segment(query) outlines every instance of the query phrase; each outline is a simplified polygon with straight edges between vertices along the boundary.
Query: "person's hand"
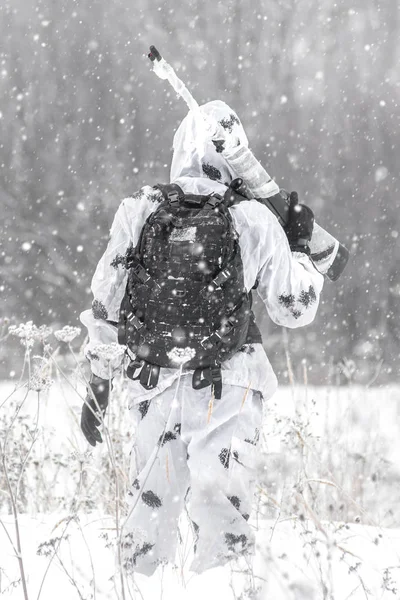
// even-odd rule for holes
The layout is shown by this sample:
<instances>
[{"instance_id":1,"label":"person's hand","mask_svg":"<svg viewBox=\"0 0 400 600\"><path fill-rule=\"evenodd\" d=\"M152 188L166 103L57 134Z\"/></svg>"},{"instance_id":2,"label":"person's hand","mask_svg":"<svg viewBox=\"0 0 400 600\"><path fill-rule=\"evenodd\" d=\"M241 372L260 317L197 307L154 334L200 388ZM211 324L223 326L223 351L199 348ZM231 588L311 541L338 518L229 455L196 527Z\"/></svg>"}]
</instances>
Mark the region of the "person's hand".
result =
<instances>
[{"instance_id":1,"label":"person's hand","mask_svg":"<svg viewBox=\"0 0 400 600\"><path fill-rule=\"evenodd\" d=\"M88 391L85 402L82 407L81 420L81 428L84 435L88 442L93 446L103 441L100 432L98 428L100 427L108 405L111 385L110 380L106 380L96 376L93 374L89 383L93 396L88 389ZM99 413L99 407L102 414L102 418ZM95 396L97 403L94 401L93 395Z\"/></svg>"},{"instance_id":2,"label":"person's hand","mask_svg":"<svg viewBox=\"0 0 400 600\"><path fill-rule=\"evenodd\" d=\"M298 194L294 190L290 195L290 201L288 219L288 223L284 228L292 251L302 252L309 255L310 253L309 243L312 236L314 224L314 216L313 212L308 206L298 203Z\"/></svg>"}]
</instances>

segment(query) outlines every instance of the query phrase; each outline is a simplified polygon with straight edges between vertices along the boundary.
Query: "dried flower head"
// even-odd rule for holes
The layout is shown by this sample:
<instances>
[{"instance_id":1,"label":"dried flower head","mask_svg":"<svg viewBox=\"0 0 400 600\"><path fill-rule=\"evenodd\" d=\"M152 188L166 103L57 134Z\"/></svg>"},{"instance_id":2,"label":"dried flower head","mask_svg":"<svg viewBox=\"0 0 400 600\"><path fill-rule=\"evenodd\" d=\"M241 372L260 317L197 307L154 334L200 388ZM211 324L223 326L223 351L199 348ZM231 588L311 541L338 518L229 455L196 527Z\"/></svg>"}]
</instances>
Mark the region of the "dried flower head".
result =
<instances>
[{"instance_id":1,"label":"dried flower head","mask_svg":"<svg viewBox=\"0 0 400 600\"><path fill-rule=\"evenodd\" d=\"M9 334L13 335L22 339L33 339L37 332L38 328L34 325L32 321L26 323L22 323L18 326L12 324L9 328Z\"/></svg>"},{"instance_id":2,"label":"dried flower head","mask_svg":"<svg viewBox=\"0 0 400 600\"><path fill-rule=\"evenodd\" d=\"M66 325L60 330L55 331L54 334L57 340L66 343L71 343L76 337L80 335L81 331L82 330L78 327L74 327Z\"/></svg>"},{"instance_id":3,"label":"dried flower head","mask_svg":"<svg viewBox=\"0 0 400 600\"><path fill-rule=\"evenodd\" d=\"M72 463L76 461L82 464L82 465L88 463L91 459L93 455L94 454L90 451L80 452L76 450L75 450L70 454L69 459Z\"/></svg>"},{"instance_id":4,"label":"dried flower head","mask_svg":"<svg viewBox=\"0 0 400 600\"><path fill-rule=\"evenodd\" d=\"M38 328L36 339L41 342L44 343L45 339L50 336L53 332L53 330L49 327L45 325L43 325Z\"/></svg>"},{"instance_id":5,"label":"dried flower head","mask_svg":"<svg viewBox=\"0 0 400 600\"><path fill-rule=\"evenodd\" d=\"M94 354L99 358L104 360L108 362L111 362L119 359L123 356L125 352L125 347L117 343L112 343L110 344L99 344L93 347L91 351Z\"/></svg>"},{"instance_id":6,"label":"dried flower head","mask_svg":"<svg viewBox=\"0 0 400 600\"><path fill-rule=\"evenodd\" d=\"M49 361L44 358L36 355L33 359L34 363L31 375L29 380L28 387L31 390L39 392L47 391L51 386L54 382L51 378L51 365Z\"/></svg>"},{"instance_id":7,"label":"dried flower head","mask_svg":"<svg viewBox=\"0 0 400 600\"><path fill-rule=\"evenodd\" d=\"M177 365L181 365L193 359L196 353L194 349L189 347L181 348L175 347L167 353L168 358Z\"/></svg>"},{"instance_id":8,"label":"dried flower head","mask_svg":"<svg viewBox=\"0 0 400 600\"><path fill-rule=\"evenodd\" d=\"M26 322L28 323L22 323L18 326L13 325L9 327L9 333L19 338L20 338L21 344L25 346L28 349L32 348L35 341L43 342L52 333L52 329L45 325L38 327L31 321Z\"/></svg>"}]
</instances>

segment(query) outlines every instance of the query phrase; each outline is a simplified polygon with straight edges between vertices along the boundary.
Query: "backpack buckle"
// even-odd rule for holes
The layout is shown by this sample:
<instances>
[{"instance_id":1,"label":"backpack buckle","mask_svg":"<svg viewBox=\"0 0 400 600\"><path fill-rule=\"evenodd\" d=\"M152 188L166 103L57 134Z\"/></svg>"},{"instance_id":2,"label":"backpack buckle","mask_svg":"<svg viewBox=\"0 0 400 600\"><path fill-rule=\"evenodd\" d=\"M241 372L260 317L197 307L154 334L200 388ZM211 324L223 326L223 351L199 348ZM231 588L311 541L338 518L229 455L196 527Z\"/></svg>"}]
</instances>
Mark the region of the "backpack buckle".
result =
<instances>
[{"instance_id":1,"label":"backpack buckle","mask_svg":"<svg viewBox=\"0 0 400 600\"><path fill-rule=\"evenodd\" d=\"M236 324L235 316L231 315L220 327L217 331L214 332L209 336L205 338L200 342L202 347L205 349L207 349L218 343L224 341L221 339L225 336L229 335L234 328Z\"/></svg>"},{"instance_id":2,"label":"backpack buckle","mask_svg":"<svg viewBox=\"0 0 400 600\"><path fill-rule=\"evenodd\" d=\"M215 210L221 203L223 199L221 196L217 195L212 195L207 201L205 205L205 208L207 208L211 210Z\"/></svg>"},{"instance_id":3,"label":"backpack buckle","mask_svg":"<svg viewBox=\"0 0 400 600\"><path fill-rule=\"evenodd\" d=\"M201 345L204 349L208 349L214 345L215 344L221 341L221 336L218 331L216 331L202 340L200 343Z\"/></svg>"},{"instance_id":4,"label":"backpack buckle","mask_svg":"<svg viewBox=\"0 0 400 600\"><path fill-rule=\"evenodd\" d=\"M222 336L220 337L228 335L234 328L236 324L236 322L233 316L231 316L221 327L219 331L219 332Z\"/></svg>"},{"instance_id":5,"label":"backpack buckle","mask_svg":"<svg viewBox=\"0 0 400 600\"><path fill-rule=\"evenodd\" d=\"M174 190L172 190L167 193L167 195L169 203L173 206L175 206L179 205L179 199L180 199L178 191Z\"/></svg>"},{"instance_id":6,"label":"backpack buckle","mask_svg":"<svg viewBox=\"0 0 400 600\"><path fill-rule=\"evenodd\" d=\"M175 289L173 292L173 295L178 298L182 298L186 296L186 291L184 290Z\"/></svg>"},{"instance_id":7,"label":"backpack buckle","mask_svg":"<svg viewBox=\"0 0 400 600\"><path fill-rule=\"evenodd\" d=\"M135 262L130 266L130 270L137 281L143 284L149 284L150 287L153 283L153 292L155 296L159 295L161 291L161 286L155 281L154 281L150 275L140 263L135 258Z\"/></svg>"},{"instance_id":8,"label":"backpack buckle","mask_svg":"<svg viewBox=\"0 0 400 600\"><path fill-rule=\"evenodd\" d=\"M214 287L219 287L223 284L230 278L232 274L230 270L228 268L224 268L212 281L212 285L216 286Z\"/></svg>"},{"instance_id":9,"label":"backpack buckle","mask_svg":"<svg viewBox=\"0 0 400 600\"><path fill-rule=\"evenodd\" d=\"M138 317L132 312L132 311L128 313L126 317L136 330L140 330L143 326L144 328L144 323L140 321Z\"/></svg>"},{"instance_id":10,"label":"backpack buckle","mask_svg":"<svg viewBox=\"0 0 400 600\"><path fill-rule=\"evenodd\" d=\"M147 283L151 278L150 276L144 268L140 263L135 263L137 264L132 265L131 270L137 279L142 283Z\"/></svg>"}]
</instances>

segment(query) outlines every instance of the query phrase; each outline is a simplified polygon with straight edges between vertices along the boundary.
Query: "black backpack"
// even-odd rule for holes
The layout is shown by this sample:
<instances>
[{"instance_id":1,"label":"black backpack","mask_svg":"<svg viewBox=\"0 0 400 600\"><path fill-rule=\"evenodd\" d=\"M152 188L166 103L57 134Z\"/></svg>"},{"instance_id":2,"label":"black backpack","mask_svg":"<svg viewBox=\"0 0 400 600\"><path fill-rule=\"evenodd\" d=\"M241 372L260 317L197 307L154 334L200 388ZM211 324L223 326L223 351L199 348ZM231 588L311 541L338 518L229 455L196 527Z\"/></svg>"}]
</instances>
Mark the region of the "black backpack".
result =
<instances>
[{"instance_id":1,"label":"black backpack","mask_svg":"<svg viewBox=\"0 0 400 600\"><path fill-rule=\"evenodd\" d=\"M229 187L224 197L215 194L207 196L186 194L175 184L155 186L161 190L164 199L144 224L137 246L128 252L126 266L129 271L125 295L121 304L118 331L119 344L125 344L132 361L126 373L133 379L137 368L142 367L138 379L147 390L157 386L160 367L179 367L182 363L186 369L194 369L193 386L196 390L213 384L215 397L221 397L221 363L230 358L246 343L262 340L255 325L251 307L251 295L244 289L243 268L238 240L228 206L247 199Z\"/></svg>"}]
</instances>

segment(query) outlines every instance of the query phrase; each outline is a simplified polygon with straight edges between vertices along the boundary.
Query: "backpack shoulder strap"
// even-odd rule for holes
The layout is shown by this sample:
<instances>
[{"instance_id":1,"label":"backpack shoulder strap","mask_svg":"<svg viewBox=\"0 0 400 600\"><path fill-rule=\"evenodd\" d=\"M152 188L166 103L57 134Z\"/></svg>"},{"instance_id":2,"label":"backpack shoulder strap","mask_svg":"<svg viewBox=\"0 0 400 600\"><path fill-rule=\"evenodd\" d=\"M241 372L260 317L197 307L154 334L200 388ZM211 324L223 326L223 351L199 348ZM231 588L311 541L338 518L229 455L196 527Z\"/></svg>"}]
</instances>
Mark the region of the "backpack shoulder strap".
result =
<instances>
[{"instance_id":1,"label":"backpack shoulder strap","mask_svg":"<svg viewBox=\"0 0 400 600\"><path fill-rule=\"evenodd\" d=\"M162 193L165 201L172 205L177 205L185 199L185 194L181 188L177 184L172 183L168 184L158 184L154 187L158 188Z\"/></svg>"},{"instance_id":2,"label":"backpack shoulder strap","mask_svg":"<svg viewBox=\"0 0 400 600\"><path fill-rule=\"evenodd\" d=\"M183 206L196 209L196 208L200 209L205 206L207 202L214 195L206 195L208 196L197 194L186 193L176 184L172 183L170 184L158 184L154 186L162 192L164 200L164 207L165 203L174 209L182 205Z\"/></svg>"},{"instance_id":3,"label":"backpack shoulder strap","mask_svg":"<svg viewBox=\"0 0 400 600\"><path fill-rule=\"evenodd\" d=\"M249 200L246 186L241 178L236 178L231 183L222 197L217 194L210 194L207 198L206 196L190 194L186 195L178 184L173 183L165 184L158 183L154 187L160 190L165 201L174 207L187 200L189 204L193 204L197 205L206 204L208 208L214 209L222 203L228 208L241 202Z\"/></svg>"}]
</instances>

